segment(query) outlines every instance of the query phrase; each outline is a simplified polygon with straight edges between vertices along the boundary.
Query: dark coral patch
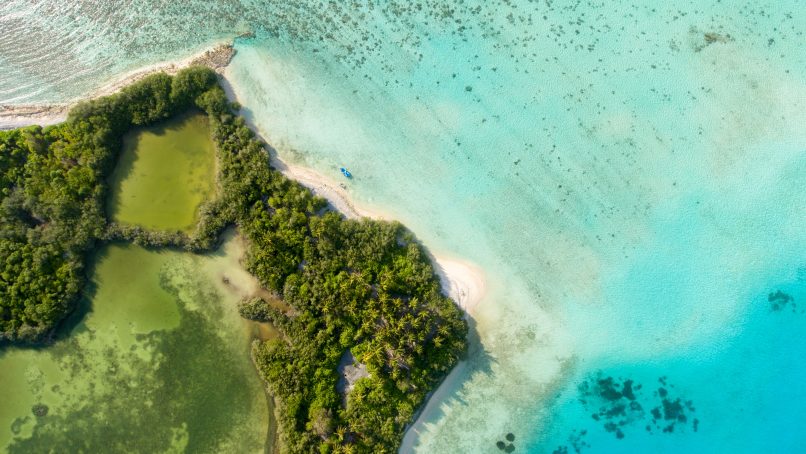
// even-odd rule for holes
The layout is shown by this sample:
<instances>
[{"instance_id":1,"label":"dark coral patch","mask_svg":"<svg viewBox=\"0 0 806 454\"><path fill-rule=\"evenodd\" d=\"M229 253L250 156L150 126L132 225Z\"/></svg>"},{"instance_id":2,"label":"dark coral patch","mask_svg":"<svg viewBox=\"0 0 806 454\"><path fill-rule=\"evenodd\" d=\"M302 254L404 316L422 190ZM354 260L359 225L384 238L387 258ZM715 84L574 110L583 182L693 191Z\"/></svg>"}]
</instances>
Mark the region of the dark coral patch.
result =
<instances>
[{"instance_id":1,"label":"dark coral patch","mask_svg":"<svg viewBox=\"0 0 806 454\"><path fill-rule=\"evenodd\" d=\"M658 377L659 387L650 395L644 395L641 391L643 386L632 379L625 379L604 375L601 371L583 381L578 387L579 395L578 400L589 413L592 420L597 422L606 432L611 433L618 439L624 439L632 426L643 427L645 431L651 433L655 430L662 433L673 433L682 429L691 419L689 415L695 411L693 402L677 396L672 396L675 386L669 383L666 376ZM693 419L692 430L697 431L699 420Z\"/></svg>"},{"instance_id":2,"label":"dark coral patch","mask_svg":"<svg viewBox=\"0 0 806 454\"><path fill-rule=\"evenodd\" d=\"M775 312L783 310L787 308L787 307L791 307L792 311L795 312L797 307L792 296L781 291L780 289L775 292L769 293L768 297L768 301L770 304L770 310Z\"/></svg>"}]
</instances>

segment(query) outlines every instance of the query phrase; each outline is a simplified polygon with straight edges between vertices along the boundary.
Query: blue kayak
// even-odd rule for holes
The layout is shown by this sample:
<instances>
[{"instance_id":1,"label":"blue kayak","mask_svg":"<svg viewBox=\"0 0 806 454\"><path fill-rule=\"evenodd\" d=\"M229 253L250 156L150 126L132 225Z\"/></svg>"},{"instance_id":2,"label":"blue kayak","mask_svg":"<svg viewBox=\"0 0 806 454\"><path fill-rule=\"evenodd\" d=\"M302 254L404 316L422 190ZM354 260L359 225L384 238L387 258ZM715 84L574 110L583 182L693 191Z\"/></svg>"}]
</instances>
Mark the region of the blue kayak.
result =
<instances>
[{"instance_id":1,"label":"blue kayak","mask_svg":"<svg viewBox=\"0 0 806 454\"><path fill-rule=\"evenodd\" d=\"M343 175L347 178L352 178L352 175L346 168L342 167L341 166L340 170Z\"/></svg>"}]
</instances>

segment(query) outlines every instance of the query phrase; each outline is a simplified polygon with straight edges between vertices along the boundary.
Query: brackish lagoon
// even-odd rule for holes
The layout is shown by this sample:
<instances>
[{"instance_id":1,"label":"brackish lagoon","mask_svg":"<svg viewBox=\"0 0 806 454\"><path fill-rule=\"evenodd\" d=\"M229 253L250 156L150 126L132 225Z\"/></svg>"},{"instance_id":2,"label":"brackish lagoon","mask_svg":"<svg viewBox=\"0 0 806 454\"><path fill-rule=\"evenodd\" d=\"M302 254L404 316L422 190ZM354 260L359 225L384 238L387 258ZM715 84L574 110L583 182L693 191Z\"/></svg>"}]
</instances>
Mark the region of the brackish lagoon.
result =
<instances>
[{"instance_id":1,"label":"brackish lagoon","mask_svg":"<svg viewBox=\"0 0 806 454\"><path fill-rule=\"evenodd\" d=\"M66 322L53 345L33 348L7 347L0 348L0 387L3 403L0 407L0 452L21 453L56 451L63 452L264 452L269 430L269 405L263 385L250 359L251 338L271 336L271 329L240 318L236 303L260 291L257 282L239 265L244 246L231 230L218 250L201 256L172 250L149 250L130 244L111 243L96 251L89 284L76 312ZM128 135L112 180L110 209L115 220L151 228L187 230L195 224L198 205L213 193L215 156L206 116L193 112Z\"/></svg>"},{"instance_id":2,"label":"brackish lagoon","mask_svg":"<svg viewBox=\"0 0 806 454\"><path fill-rule=\"evenodd\" d=\"M132 131L124 137L124 147L117 166L111 178L112 195L109 200L107 210L112 220L120 223L136 225L151 229L190 231L195 224L196 212L201 202L211 196L215 189L215 153L206 116L199 112L191 112L157 125Z\"/></svg>"}]
</instances>

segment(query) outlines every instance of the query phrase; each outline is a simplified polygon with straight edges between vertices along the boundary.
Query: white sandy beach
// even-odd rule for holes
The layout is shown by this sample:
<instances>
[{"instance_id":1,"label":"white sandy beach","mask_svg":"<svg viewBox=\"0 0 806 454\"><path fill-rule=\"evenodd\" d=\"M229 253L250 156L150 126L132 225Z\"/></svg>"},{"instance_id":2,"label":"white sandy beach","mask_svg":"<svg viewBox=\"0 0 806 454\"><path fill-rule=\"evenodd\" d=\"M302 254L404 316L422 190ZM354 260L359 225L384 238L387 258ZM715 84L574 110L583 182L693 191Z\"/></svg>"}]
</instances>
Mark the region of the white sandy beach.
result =
<instances>
[{"instance_id":1,"label":"white sandy beach","mask_svg":"<svg viewBox=\"0 0 806 454\"><path fill-rule=\"evenodd\" d=\"M356 206L349 198L344 187L339 183L320 174L314 170L306 167L287 163L279 159L276 155L271 155L271 165L281 172L285 176L298 182L310 190L316 195L326 199L332 207L349 218L356 219L362 217L380 220L392 220L391 216L376 209ZM256 130L255 125L249 125Z\"/></svg>"},{"instance_id":2,"label":"white sandy beach","mask_svg":"<svg viewBox=\"0 0 806 454\"><path fill-rule=\"evenodd\" d=\"M408 428L405 433L398 451L401 454L414 452L415 445L418 436L421 431L426 428L426 419L437 412L441 411L439 406L452 391L454 387L461 378L467 365L466 361L460 361L451 371L440 385L428 398L425 404L420 411L417 418Z\"/></svg>"},{"instance_id":3,"label":"white sandy beach","mask_svg":"<svg viewBox=\"0 0 806 454\"><path fill-rule=\"evenodd\" d=\"M436 271L442 281L443 291L456 301L459 306L471 316L478 305L486 294L486 285L484 271L471 262L462 260L449 258L442 256L435 256Z\"/></svg>"}]
</instances>

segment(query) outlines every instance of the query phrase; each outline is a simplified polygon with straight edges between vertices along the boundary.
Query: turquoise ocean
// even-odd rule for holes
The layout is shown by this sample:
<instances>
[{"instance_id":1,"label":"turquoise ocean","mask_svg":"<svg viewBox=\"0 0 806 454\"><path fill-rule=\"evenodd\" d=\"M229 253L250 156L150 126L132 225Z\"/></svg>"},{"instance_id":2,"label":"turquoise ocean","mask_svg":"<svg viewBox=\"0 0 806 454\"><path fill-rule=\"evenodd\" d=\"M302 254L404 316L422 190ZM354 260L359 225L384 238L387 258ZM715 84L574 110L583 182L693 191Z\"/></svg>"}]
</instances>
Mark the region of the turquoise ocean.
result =
<instances>
[{"instance_id":1,"label":"turquoise ocean","mask_svg":"<svg viewBox=\"0 0 806 454\"><path fill-rule=\"evenodd\" d=\"M355 176L346 189L357 203L382 210L408 225L433 253L473 262L484 270L489 291L472 316L472 347L468 358L406 438L405 449L425 453L526 452L806 452L806 243L806 8L796 0L764 2L734 0L662 2L524 0L296 2L233 0L177 2L159 1L6 0L0 4L0 104L42 104L73 100L136 68L189 55L250 30L255 37L235 39L237 55L228 69L228 80L247 114L283 160L310 167L337 180L339 166L347 166Z\"/></svg>"}]
</instances>

